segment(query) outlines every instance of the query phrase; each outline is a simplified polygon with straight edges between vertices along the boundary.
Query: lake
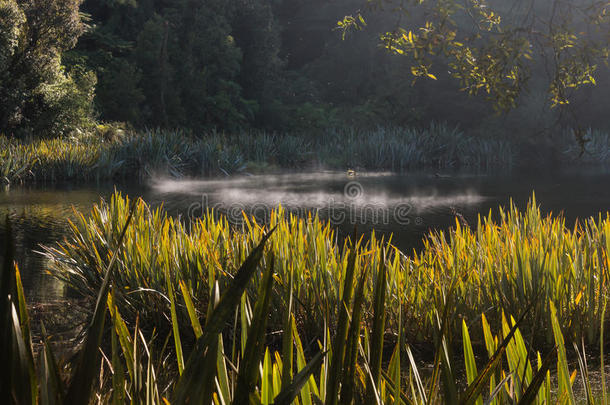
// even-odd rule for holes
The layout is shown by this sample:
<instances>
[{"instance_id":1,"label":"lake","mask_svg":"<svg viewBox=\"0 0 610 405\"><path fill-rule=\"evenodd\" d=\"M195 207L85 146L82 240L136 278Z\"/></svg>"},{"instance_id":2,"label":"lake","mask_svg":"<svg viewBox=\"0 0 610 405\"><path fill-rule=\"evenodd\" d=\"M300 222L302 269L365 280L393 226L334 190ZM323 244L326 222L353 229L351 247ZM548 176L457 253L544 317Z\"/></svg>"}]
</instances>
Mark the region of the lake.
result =
<instances>
[{"instance_id":1,"label":"lake","mask_svg":"<svg viewBox=\"0 0 610 405\"><path fill-rule=\"evenodd\" d=\"M210 209L227 216L230 222L239 228L243 220L242 212L264 222L271 210L281 205L289 212L302 216L316 213L335 226L339 240L352 234L355 228L366 237L374 230L388 238L391 234L393 243L407 254L421 247L424 236L432 230L443 230L455 225L457 214L461 222L476 226L478 214L486 215L491 211L497 216L498 206L508 206L512 198L519 208L524 208L534 192L543 212L563 213L570 227L579 218L585 218L610 211L610 172L565 169L560 171L519 171L508 174L449 173L415 173L411 174L320 172L251 176L198 180L182 180L158 179L145 184L106 184L79 186L65 185L14 187L0 192L0 215L4 218L8 212L13 224L17 258L28 299L32 302L42 302L63 298L66 293L64 286L47 274L47 264L37 252L40 244L52 245L67 235L67 221L74 216L74 209L87 213L93 204L111 195L115 188L131 197L140 196L153 206L163 205L169 214L187 219L204 215ZM0 228L0 240L5 241L6 231L3 219Z\"/></svg>"}]
</instances>

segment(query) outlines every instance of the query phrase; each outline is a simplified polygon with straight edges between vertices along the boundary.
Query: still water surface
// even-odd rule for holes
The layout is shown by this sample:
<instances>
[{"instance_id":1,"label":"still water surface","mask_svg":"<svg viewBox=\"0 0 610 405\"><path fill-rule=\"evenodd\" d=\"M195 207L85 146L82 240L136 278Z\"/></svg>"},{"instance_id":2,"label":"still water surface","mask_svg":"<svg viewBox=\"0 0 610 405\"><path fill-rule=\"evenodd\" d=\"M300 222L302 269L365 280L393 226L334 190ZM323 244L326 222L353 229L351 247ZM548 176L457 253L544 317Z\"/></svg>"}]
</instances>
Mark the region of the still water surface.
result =
<instances>
[{"instance_id":1,"label":"still water surface","mask_svg":"<svg viewBox=\"0 0 610 405\"><path fill-rule=\"evenodd\" d=\"M67 235L67 220L74 216L73 209L87 213L93 204L111 195L115 188L131 197L140 196L154 206L163 205L170 215L186 217L201 216L209 207L226 214L236 226L240 226L242 210L264 221L270 210L281 204L285 209L298 215L316 212L335 226L339 239L350 235L357 224L359 233L369 235L372 230L387 236L393 235L393 243L407 253L420 248L422 238L432 229L447 229L455 224L456 213L473 226L479 215L497 211L498 205L507 206L512 198L519 207L524 208L533 193L544 212L563 213L571 227L575 220L610 211L610 172L565 170L561 172L524 171L510 174L460 174L442 175L423 173L400 175L377 173L358 174L351 176L346 173L329 172L255 176L212 180L157 180L149 184L78 186L15 187L0 192L0 216L8 214L12 218L18 261L29 300L41 302L64 297L65 288L46 273L47 265L36 252L41 244L52 245ZM0 226L0 242L7 238L3 220Z\"/></svg>"}]
</instances>

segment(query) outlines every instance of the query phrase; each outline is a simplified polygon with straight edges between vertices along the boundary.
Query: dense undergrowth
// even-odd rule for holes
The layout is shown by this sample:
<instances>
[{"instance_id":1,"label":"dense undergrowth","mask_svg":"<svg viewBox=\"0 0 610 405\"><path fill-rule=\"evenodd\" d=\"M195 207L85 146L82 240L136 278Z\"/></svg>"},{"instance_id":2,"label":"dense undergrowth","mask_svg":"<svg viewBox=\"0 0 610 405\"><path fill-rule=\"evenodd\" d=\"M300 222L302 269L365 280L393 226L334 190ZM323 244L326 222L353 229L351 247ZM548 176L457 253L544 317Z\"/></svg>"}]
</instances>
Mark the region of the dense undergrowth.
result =
<instances>
[{"instance_id":1,"label":"dense undergrowth","mask_svg":"<svg viewBox=\"0 0 610 405\"><path fill-rule=\"evenodd\" d=\"M473 323L483 312L491 320L498 321L502 312L517 314L528 305L533 306L521 329L532 333L539 345L553 340L550 324L549 300L557 307L557 317L569 340L595 342L608 285L610 249L610 217L590 218L568 230L562 217L543 217L533 200L523 213L512 206L496 215L497 223L490 215L481 219L474 231L457 223L456 227L447 233L434 233L427 237L422 251L406 255L374 235L356 248L358 269L366 274L363 306L367 309L371 308L374 281L380 267L386 268L389 296L387 310L388 321L396 326L400 314L409 341L426 341L432 336L435 324L436 303L454 289L455 296L451 306L454 332L460 329L462 319ZM233 229L224 217L211 214L186 224L169 216L161 209L154 210L140 201L135 208L132 227L128 230L116 271L117 303L125 317L133 321L139 315L139 325L160 328L165 319L169 319L168 282L179 295L187 294L201 306L208 302L215 281L223 286L230 282L232 275L268 227L277 227L261 261L263 268L273 260L278 284L272 295L271 325L279 329L286 304L283 299L287 287L293 279L294 311L303 333L312 339L323 337L323 324L332 328L337 320L328 315L340 296L350 252L348 241L339 246L331 226L315 217L304 219L285 214L281 209L272 213L269 224L263 225L249 219L242 229ZM108 249L116 243L120 227L129 214L128 200L117 193L109 201L96 205L88 216L78 215L67 241L45 250L54 274L83 296L93 298L103 280L99 269L107 267ZM258 288L260 277L254 277L251 294Z\"/></svg>"},{"instance_id":2,"label":"dense undergrowth","mask_svg":"<svg viewBox=\"0 0 610 405\"><path fill-rule=\"evenodd\" d=\"M45 336L38 362L32 353L30 323L18 272L13 273L7 253L0 288L4 313L2 354L14 378L2 379L1 393L12 392L15 403L33 398L44 404L56 401L92 400L117 403L310 404L435 404L576 403L575 378L581 381L580 399L606 402L605 373L601 373L601 389L591 377L585 351L598 343L601 367L604 371L604 329L610 259L610 216L590 219L568 230L560 218L542 217L534 200L523 214L511 206L496 222L483 218L475 230L457 227L447 235L431 234L422 252L408 257L382 241L347 242L339 248L329 227L316 219L286 218L280 210L273 215L268 228L248 221L242 229L230 229L226 221L210 215L188 227L139 201L131 202L116 193L109 203L102 202L86 217L79 214L70 237L56 248L45 249L55 275L67 281L72 288L95 303L82 347L71 361L58 364ZM425 376L418 368L420 352L411 349L418 340L427 342L433 367ZM579 361L576 370L567 359L572 356Z\"/></svg>"},{"instance_id":3,"label":"dense undergrowth","mask_svg":"<svg viewBox=\"0 0 610 405\"><path fill-rule=\"evenodd\" d=\"M458 130L444 125L433 124L429 128L421 130L403 128L379 129L375 131L329 130L325 134L306 137L299 135L282 135L259 132L230 135L212 132L205 136L196 138L181 131L147 131L141 134L98 127L98 134L70 138L40 139L26 142L0 137L0 179L6 183L114 180L150 177L157 174L176 177L187 176L231 175L236 173L311 168L385 170L400 172L412 169L430 168L435 169L468 168L472 169L509 168L513 165L513 149L508 142L470 137Z\"/></svg>"},{"instance_id":4,"label":"dense undergrowth","mask_svg":"<svg viewBox=\"0 0 610 405\"><path fill-rule=\"evenodd\" d=\"M26 142L0 136L0 181L6 184L41 182L143 179L158 175L177 177L190 176L217 176L296 169L378 170L400 172L418 169L441 170L467 169L472 170L506 170L525 163L520 157L519 146L510 141L469 136L457 129L439 123L422 130L403 128L379 128L374 131L346 130L328 130L323 134L309 136L258 132L231 135L212 132L203 137L194 137L184 132L151 130L141 133L136 133L100 126L95 134L68 138L38 139ZM610 160L610 141L607 134L591 130L586 136L587 142L582 146L570 135L563 136L554 147L564 161L582 164L608 164Z\"/></svg>"}]
</instances>

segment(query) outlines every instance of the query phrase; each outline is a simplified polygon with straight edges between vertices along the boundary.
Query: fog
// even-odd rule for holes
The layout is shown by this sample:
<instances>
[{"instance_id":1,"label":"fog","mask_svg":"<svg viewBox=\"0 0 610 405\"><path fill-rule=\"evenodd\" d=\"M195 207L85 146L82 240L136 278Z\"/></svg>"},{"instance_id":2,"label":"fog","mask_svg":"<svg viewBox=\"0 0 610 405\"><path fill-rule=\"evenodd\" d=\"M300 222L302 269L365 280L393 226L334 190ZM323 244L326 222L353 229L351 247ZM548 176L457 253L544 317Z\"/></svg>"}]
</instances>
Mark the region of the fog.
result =
<instances>
[{"instance_id":1,"label":"fog","mask_svg":"<svg viewBox=\"0 0 610 405\"><path fill-rule=\"evenodd\" d=\"M270 210L281 206L287 209L303 208L309 210L333 209L337 207L366 209L383 208L393 208L400 205L407 206L415 213L423 213L431 209L442 207L463 206L480 204L486 198L470 188L459 191L441 191L432 185L424 188L416 184L396 185L390 189L378 187L394 175L387 173L360 173L356 176L349 176L344 173L330 172L315 173L252 176L207 180L182 180L160 179L151 182L150 186L154 193L173 195L171 198L177 198L181 195L188 196L188 200L201 199L207 204L225 208L230 206L241 205L248 207L266 208ZM432 176L430 183L434 182Z\"/></svg>"}]
</instances>

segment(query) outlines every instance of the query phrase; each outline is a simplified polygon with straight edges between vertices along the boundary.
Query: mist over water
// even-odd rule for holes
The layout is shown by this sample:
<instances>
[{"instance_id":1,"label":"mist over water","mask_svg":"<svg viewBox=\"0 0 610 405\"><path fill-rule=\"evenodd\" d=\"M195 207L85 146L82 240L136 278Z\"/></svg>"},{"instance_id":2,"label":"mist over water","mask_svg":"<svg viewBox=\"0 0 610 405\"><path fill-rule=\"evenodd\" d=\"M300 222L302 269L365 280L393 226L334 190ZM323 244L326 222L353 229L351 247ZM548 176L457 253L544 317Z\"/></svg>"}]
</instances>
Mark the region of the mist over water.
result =
<instances>
[{"instance_id":1,"label":"mist over water","mask_svg":"<svg viewBox=\"0 0 610 405\"><path fill-rule=\"evenodd\" d=\"M459 205L459 206L480 204L486 198L473 189L457 190L449 194L443 193L433 185L424 188L414 185L390 190L386 187L378 187L393 176L389 173L359 173L354 176L349 176L344 173L323 172L315 173L265 176L248 176L218 180L181 180L161 179L151 182L151 188L155 193L177 196L181 195L202 197L212 204L226 205L241 204L245 206L261 205L271 209L281 206L285 208L298 207L309 209L317 209L330 208L335 205L362 207L372 206L389 208L401 204L409 204L415 212L422 213L438 207Z\"/></svg>"},{"instance_id":2,"label":"mist over water","mask_svg":"<svg viewBox=\"0 0 610 405\"><path fill-rule=\"evenodd\" d=\"M68 235L67 219L74 218L73 205L86 216L93 204L110 197L115 189L132 198L140 196L153 207L162 206L168 214L186 220L204 215L212 208L217 215L225 215L239 229L243 220L242 212L264 223L272 210L281 205L289 213L303 217L314 214L333 225L339 241L353 233L355 225L365 240L374 231L387 239L392 235L392 243L407 254L421 248L423 239L430 231L450 229L458 219L475 227L479 215L491 214L497 219L499 206L507 207L512 199L519 208L524 209L534 190L542 212L565 216L568 227L578 220L610 211L610 173L557 171L500 174L502 175L412 173L401 175L387 173L356 173L355 177L343 172L292 173L277 175L248 176L202 180L176 180L159 178L149 184L101 185L93 187L49 186L13 188L0 194L0 216L9 214L13 224L17 253L27 294L34 299L60 298L65 290L46 274L47 265L36 252L41 244L52 245ZM0 241L5 237L4 223L0 223Z\"/></svg>"},{"instance_id":3,"label":"mist over water","mask_svg":"<svg viewBox=\"0 0 610 405\"><path fill-rule=\"evenodd\" d=\"M578 218L592 216L610 209L610 189L604 185L610 184L610 173L597 173L565 170L561 171L542 171L505 174L452 173L448 175L425 172L398 175L390 173L357 173L353 175L343 172L294 173L275 175L247 176L207 180L185 180L157 179L149 184L152 199L163 203L168 211L183 216L203 216L208 207L226 215L237 224L242 220L242 211L264 222L270 211L280 206L288 211L301 216L315 213L336 227L339 235L350 235L355 224L364 233L372 231L392 235L397 246L407 251L421 246L421 241L430 230L443 229L455 225L456 215L461 221L475 225L479 215L497 214L499 206L507 207L511 201L523 209L535 193L543 212L565 215L569 225Z\"/></svg>"}]
</instances>

